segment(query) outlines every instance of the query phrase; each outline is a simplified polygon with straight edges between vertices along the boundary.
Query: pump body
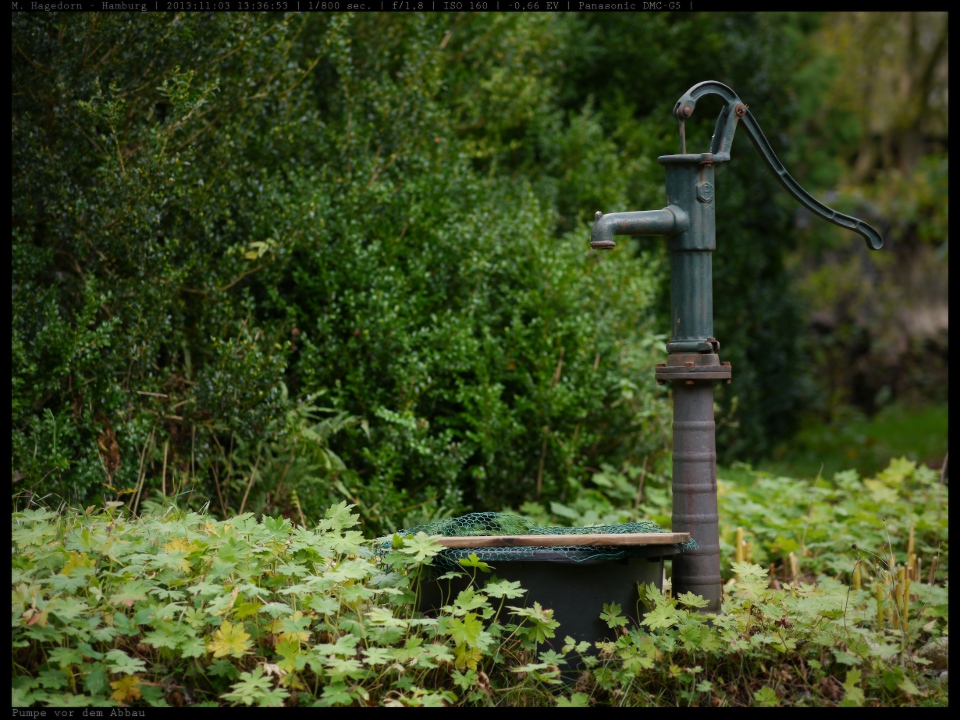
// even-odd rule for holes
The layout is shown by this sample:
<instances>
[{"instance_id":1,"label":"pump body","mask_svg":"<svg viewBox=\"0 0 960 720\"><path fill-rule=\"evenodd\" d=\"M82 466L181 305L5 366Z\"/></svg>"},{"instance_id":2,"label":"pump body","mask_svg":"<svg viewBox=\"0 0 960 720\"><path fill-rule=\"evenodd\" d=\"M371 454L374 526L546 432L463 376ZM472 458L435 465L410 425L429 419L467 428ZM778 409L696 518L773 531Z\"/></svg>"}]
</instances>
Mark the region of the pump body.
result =
<instances>
[{"instance_id":1,"label":"pump body","mask_svg":"<svg viewBox=\"0 0 960 720\"><path fill-rule=\"evenodd\" d=\"M873 228L862 221L831 210L804 191L784 169L747 108L730 88L712 80L693 86L676 104L673 112L681 124L682 153L658 157L666 172L667 207L661 210L596 214L590 245L597 249L615 248L614 236L665 236L670 259L671 295L671 336L666 344L667 360L654 371L658 384L671 383L673 392L673 532L689 532L700 548L674 557L672 581L674 596L688 591L709 601L699 612L721 613L722 591L719 558L719 534L717 500L715 423L713 408L713 382L731 382L731 364L719 361L719 345L713 329L712 254L716 247L716 201L714 165L728 160L737 122L742 120L748 135L785 189L816 215L862 235L871 249L880 249L883 240ZM682 122L692 114L697 99L707 94L719 95L725 100L708 153L686 154Z\"/></svg>"}]
</instances>

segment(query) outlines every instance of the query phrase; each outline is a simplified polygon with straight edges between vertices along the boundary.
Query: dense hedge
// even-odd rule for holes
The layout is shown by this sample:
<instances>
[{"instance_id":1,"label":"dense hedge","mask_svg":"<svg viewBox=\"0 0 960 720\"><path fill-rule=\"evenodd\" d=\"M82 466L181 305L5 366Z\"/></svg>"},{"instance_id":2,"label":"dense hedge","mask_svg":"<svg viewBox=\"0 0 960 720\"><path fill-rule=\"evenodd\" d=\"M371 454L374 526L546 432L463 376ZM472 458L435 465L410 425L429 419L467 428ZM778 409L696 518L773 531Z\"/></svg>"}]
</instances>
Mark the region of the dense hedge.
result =
<instances>
[{"instance_id":1,"label":"dense hedge","mask_svg":"<svg viewBox=\"0 0 960 720\"><path fill-rule=\"evenodd\" d=\"M657 407L650 388L631 383L654 359L641 322L656 290L657 265L635 269L626 257L596 258L586 248L584 227L571 237L554 238L550 210L527 176L477 172L477 163L495 164L509 142L500 137L548 110L549 84L537 85L554 26L503 18L457 30L458 40L441 49L449 18L231 16L18 16L14 120L14 468L17 490L84 498L136 488L141 476L169 491L192 488L219 511L281 503L284 483L308 512L342 491L374 515L425 502L447 508L521 501L541 489L554 496L594 458L629 457L649 448L658 428L636 416L643 405ZM523 48L508 66L536 57L531 71L507 75L487 58L492 46ZM562 139L589 158L589 127L573 126ZM506 105L518 116L499 118L480 135L457 127L486 119ZM474 98L446 88L467 79L486 88Z\"/></svg>"},{"instance_id":2,"label":"dense hedge","mask_svg":"<svg viewBox=\"0 0 960 720\"><path fill-rule=\"evenodd\" d=\"M653 385L652 368L668 327L655 310L667 274L660 242L599 256L586 246L591 213L659 205L663 174L653 158L676 144L668 106L705 72L688 47L698 37L726 63L715 74L758 102L772 94L777 76L761 56L780 28L755 18L725 18L719 27L693 17L667 27L658 19L622 18L645 41L608 45L609 16L46 14L13 16L13 492L74 500L180 493L223 514L248 509L316 516L328 502L345 497L357 504L365 521L389 528L440 513L518 504L535 497L565 499L593 467L639 463L664 448L667 395ZM768 197L777 192L772 177L741 184L748 162L721 179L724 205L737 220L721 231L717 261L717 331L740 373L741 426L722 448L761 450L800 401L791 381L791 296L781 293L780 241L769 234L787 222ZM649 47L661 47L623 90L657 99L653 105L607 92ZM603 63L619 61L608 83L596 78ZM685 37L688 44L662 44L658 32ZM696 126L705 144L712 110Z\"/></svg>"}]
</instances>

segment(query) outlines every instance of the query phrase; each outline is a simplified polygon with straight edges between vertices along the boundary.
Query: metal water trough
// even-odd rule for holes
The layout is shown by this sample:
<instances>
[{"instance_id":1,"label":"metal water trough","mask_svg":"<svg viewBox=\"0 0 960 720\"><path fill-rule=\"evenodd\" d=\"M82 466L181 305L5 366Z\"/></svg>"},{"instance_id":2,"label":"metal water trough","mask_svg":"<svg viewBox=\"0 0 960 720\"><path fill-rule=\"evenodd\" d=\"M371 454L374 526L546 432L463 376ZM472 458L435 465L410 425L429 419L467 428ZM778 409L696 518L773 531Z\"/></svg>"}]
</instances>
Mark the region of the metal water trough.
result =
<instances>
[{"instance_id":1,"label":"metal water trough","mask_svg":"<svg viewBox=\"0 0 960 720\"><path fill-rule=\"evenodd\" d=\"M587 641L590 645L589 653L596 654L596 642L616 639L618 633L600 618L605 604L617 603L621 609L620 613L635 624L643 618L645 610L641 603L637 585L653 584L659 591L663 589L664 559L676 555L675 546L691 539L688 533L635 533L612 535L552 535L461 537L439 537L434 539L446 547L481 549L517 547L523 545L537 548L532 554L521 560L491 561L494 573L500 578L519 582L526 592L525 597L510 603L531 605L537 601L544 609L553 609L553 619L561 623L556 636L543 642L546 647L560 651L568 635L578 642ZM422 585L421 609L434 610L451 603L458 593L471 585L471 579L465 575L461 578L428 581ZM628 546L633 557L621 559L571 559L569 552L559 552L550 546L559 547L607 550ZM482 583L489 576L479 572L478 582Z\"/></svg>"}]
</instances>

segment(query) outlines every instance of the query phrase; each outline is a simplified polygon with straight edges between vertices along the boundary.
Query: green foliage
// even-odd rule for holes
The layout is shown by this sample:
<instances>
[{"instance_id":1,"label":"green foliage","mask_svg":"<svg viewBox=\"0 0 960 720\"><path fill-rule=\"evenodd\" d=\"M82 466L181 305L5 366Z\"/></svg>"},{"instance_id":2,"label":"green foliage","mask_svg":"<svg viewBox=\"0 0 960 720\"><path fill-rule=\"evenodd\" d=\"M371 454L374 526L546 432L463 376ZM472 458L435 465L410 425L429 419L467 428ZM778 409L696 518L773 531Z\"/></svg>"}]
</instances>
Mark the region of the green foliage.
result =
<instances>
[{"instance_id":1,"label":"green foliage","mask_svg":"<svg viewBox=\"0 0 960 720\"><path fill-rule=\"evenodd\" d=\"M487 593L465 590L435 618L414 613L412 605L426 563L441 547L426 537L410 538L382 563L355 529L358 517L345 502L330 509L312 532L283 520L255 520L249 513L224 521L151 503L142 519L133 519L114 502L104 510L62 514L33 510L14 513L13 617L15 657L14 706L148 706L222 704L274 706L491 704L495 692L536 691L540 682L552 682L560 655L536 652L537 643L553 636L557 623L541 605L504 606L505 599L520 597L516 584L490 580Z\"/></svg>"},{"instance_id":2,"label":"green foliage","mask_svg":"<svg viewBox=\"0 0 960 720\"><path fill-rule=\"evenodd\" d=\"M772 564L788 577L792 575L789 559L791 553L795 556L799 576L812 579L822 574L851 580L854 563L861 557L864 577L878 577L891 571L891 555L900 567L909 562L908 547L912 526L914 530L914 552L928 569L936 555L942 568L947 554L946 486L939 482L939 473L902 458L892 461L886 469L872 478L861 479L855 471L837 472L830 481L823 478L801 482L754 471L740 483L720 483L719 510L723 523L721 529L721 545L733 552L737 527L743 527L746 540L753 542L753 559L765 565Z\"/></svg>"},{"instance_id":3,"label":"green foliage","mask_svg":"<svg viewBox=\"0 0 960 720\"><path fill-rule=\"evenodd\" d=\"M24 510L12 513L12 592L13 700L14 707L253 705L260 706L693 706L945 705L946 688L929 677L913 650L928 639L949 632L946 585L915 581L905 632L877 622L873 576L864 575L865 590L843 584L855 560L845 536L821 536L822 529L811 527L801 577L778 587L761 564L731 561L729 542L721 544L724 567L732 567L721 616L700 615L705 600L689 593L674 598L651 583L638 589L647 613L636 626L612 603L600 615L618 638L593 649L566 636L551 612L518 586L483 573L437 612L419 613L415 604L430 561L441 548L427 536L395 538L392 551L381 561L357 528L359 516L347 502L328 508L314 529L248 513L225 520L148 502L142 517L134 518L118 503L85 511ZM862 483L851 473L836 476L848 499L836 504L832 521L817 517L812 525L840 526L846 516L852 531L870 541L879 529L864 530L877 500L856 498L894 493L904 516L915 519L918 551L929 554L935 537L941 542L939 579L947 575L946 521L929 528L944 490L908 461L894 461L883 473ZM831 498L828 484L785 479L740 498L724 483L721 516L735 518L733 505L750 509L763 495L771 516L783 515L795 497ZM847 566L835 572L829 559L847 553ZM787 539L786 521L773 517L770 524ZM752 535L768 552L779 542ZM900 526L887 524L899 552Z\"/></svg>"},{"instance_id":4,"label":"green foliage","mask_svg":"<svg viewBox=\"0 0 960 720\"><path fill-rule=\"evenodd\" d=\"M900 566L908 562L909 528L914 527L914 550L928 569L934 556L938 556L940 578L948 553L947 486L940 482L940 473L905 457L891 460L885 469L865 479L855 470L837 471L831 478L792 479L739 464L718 471L718 504L721 552L734 558L737 527L743 528L746 541L752 542L752 558L763 565L774 565L778 573L791 579L790 553L797 558L799 576L811 581L821 575L850 578L857 559L870 560L863 573L887 572L891 554ZM671 526L672 502L669 479L660 473L639 473L632 466L619 470L608 466L593 476L593 484L568 505L553 504L550 510L533 502L525 505L520 510L543 525L556 524L586 525L629 522L638 513L666 528ZM640 475L644 479L637 503Z\"/></svg>"},{"instance_id":5,"label":"green foliage","mask_svg":"<svg viewBox=\"0 0 960 720\"><path fill-rule=\"evenodd\" d=\"M826 424L813 418L805 419L794 440L776 448L773 457L764 462L760 468L775 475L813 477L820 471L826 478L845 469L855 469L863 476L871 476L881 471L892 457L904 456L913 461L934 467L942 466L947 450L948 413L946 405L912 407L892 402L870 418L850 406L841 406L834 409L832 422Z\"/></svg>"},{"instance_id":6,"label":"green foliage","mask_svg":"<svg viewBox=\"0 0 960 720\"><path fill-rule=\"evenodd\" d=\"M796 178L843 211L864 218L883 233L886 245L880 253L867 252L844 231L802 218L797 224L798 243L788 262L799 284L813 332L808 340L817 388L815 409L821 421L838 404L853 404L871 415L892 399L911 404L939 404L944 402L949 360L947 335L948 273L947 111L948 57L946 15L935 12L910 12L899 15L834 13L805 39L815 49L814 61L801 70L802 82L798 87L800 111L794 119Z\"/></svg>"},{"instance_id":7,"label":"green foliage","mask_svg":"<svg viewBox=\"0 0 960 720\"><path fill-rule=\"evenodd\" d=\"M55 494L71 502L180 495L226 516L244 509L305 519L344 497L359 506L365 524L385 531L458 510L560 495L588 466L640 457L659 448L664 406L651 381L623 390L654 363L649 311L663 272L657 262L638 268L624 255L600 259L585 248L586 224L558 220L556 203L583 204L576 190L588 176L597 178L591 197L605 197L616 173L597 120L588 111L569 121L555 103L559 52L571 39L568 21L544 16L463 17L429 16L226 16L21 15L14 23L13 191L13 491L32 498Z\"/></svg>"}]
</instances>

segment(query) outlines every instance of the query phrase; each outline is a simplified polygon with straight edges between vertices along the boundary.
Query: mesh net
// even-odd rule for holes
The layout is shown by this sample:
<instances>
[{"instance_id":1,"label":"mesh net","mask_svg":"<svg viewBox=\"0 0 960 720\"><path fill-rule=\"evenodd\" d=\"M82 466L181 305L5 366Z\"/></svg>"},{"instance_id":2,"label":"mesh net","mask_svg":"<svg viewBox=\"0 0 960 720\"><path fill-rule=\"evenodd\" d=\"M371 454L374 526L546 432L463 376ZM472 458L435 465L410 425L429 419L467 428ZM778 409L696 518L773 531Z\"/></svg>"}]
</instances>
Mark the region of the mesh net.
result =
<instances>
[{"instance_id":1,"label":"mesh net","mask_svg":"<svg viewBox=\"0 0 960 720\"><path fill-rule=\"evenodd\" d=\"M577 545L563 546L528 546L447 548L434 558L433 563L437 569L460 569L459 559L468 559L474 553L480 561L491 562L540 560L558 562L577 562L617 560L635 557L667 556L698 548L694 539L685 543L658 545L590 546ZM422 532L429 536L466 537L479 537L517 535L577 535L643 533L669 533L651 520L610 525L582 527L540 526L529 519L513 515L490 512L480 512L415 526L397 532L402 537ZM379 545L377 554L384 555L391 550L391 540L387 539Z\"/></svg>"}]
</instances>

